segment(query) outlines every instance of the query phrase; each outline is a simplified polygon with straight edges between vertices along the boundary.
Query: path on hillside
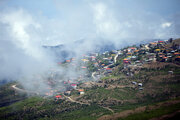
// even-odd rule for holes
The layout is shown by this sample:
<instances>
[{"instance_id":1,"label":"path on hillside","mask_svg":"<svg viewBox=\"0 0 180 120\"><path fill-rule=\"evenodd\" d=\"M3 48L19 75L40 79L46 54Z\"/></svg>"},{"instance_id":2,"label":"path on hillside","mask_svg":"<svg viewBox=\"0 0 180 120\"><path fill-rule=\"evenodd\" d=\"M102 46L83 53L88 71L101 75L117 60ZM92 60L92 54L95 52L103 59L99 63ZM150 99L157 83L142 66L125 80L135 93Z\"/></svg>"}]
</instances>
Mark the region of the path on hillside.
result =
<instances>
[{"instance_id":1,"label":"path on hillside","mask_svg":"<svg viewBox=\"0 0 180 120\"><path fill-rule=\"evenodd\" d=\"M37 92L25 90L17 87L16 88L17 84L15 84L11 86L13 89L19 92L23 93L27 93L39 95L39 93Z\"/></svg>"},{"instance_id":2,"label":"path on hillside","mask_svg":"<svg viewBox=\"0 0 180 120\"><path fill-rule=\"evenodd\" d=\"M110 111L113 113L114 113L114 110L110 109L112 108L102 106L98 106L101 107Z\"/></svg>"},{"instance_id":3,"label":"path on hillside","mask_svg":"<svg viewBox=\"0 0 180 120\"><path fill-rule=\"evenodd\" d=\"M92 77L95 81L96 79L95 74L97 73L95 72L92 73Z\"/></svg>"},{"instance_id":4,"label":"path on hillside","mask_svg":"<svg viewBox=\"0 0 180 120\"><path fill-rule=\"evenodd\" d=\"M74 100L72 98L65 95L62 95L66 98L70 100L69 101L77 103L83 105L83 104L86 105L91 105L89 103L85 103Z\"/></svg>"},{"instance_id":5,"label":"path on hillside","mask_svg":"<svg viewBox=\"0 0 180 120\"><path fill-rule=\"evenodd\" d=\"M69 101L77 103L83 105L91 105L89 103L85 103L74 100L72 98L65 95L62 95L66 98L70 100ZM98 105L98 106L108 110L112 112L113 113L115 112L111 109L110 108Z\"/></svg>"},{"instance_id":6,"label":"path on hillside","mask_svg":"<svg viewBox=\"0 0 180 120\"><path fill-rule=\"evenodd\" d=\"M114 63L116 63L117 62L117 58L120 53L120 51L117 51L119 52L115 55L114 59Z\"/></svg>"}]
</instances>

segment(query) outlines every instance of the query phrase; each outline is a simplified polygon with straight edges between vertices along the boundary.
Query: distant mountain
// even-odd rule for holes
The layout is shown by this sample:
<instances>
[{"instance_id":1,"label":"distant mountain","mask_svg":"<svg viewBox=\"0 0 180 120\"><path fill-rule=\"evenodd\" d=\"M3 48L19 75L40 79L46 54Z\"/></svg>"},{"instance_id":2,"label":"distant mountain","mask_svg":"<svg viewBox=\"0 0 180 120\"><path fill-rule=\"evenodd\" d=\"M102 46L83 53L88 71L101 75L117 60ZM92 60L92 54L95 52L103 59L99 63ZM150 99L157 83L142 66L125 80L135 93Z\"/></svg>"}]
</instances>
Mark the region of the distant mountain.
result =
<instances>
[{"instance_id":1,"label":"distant mountain","mask_svg":"<svg viewBox=\"0 0 180 120\"><path fill-rule=\"evenodd\" d=\"M71 49L66 49L68 45L64 45L60 44L62 45L50 46L43 46L43 48L44 48L49 52L53 53L58 58L56 59L60 58L64 58L62 59L65 60L71 58L75 56L74 49L75 48L77 48L81 47L81 44L85 41L83 40L78 40L79 41L75 41L73 44L74 48ZM93 46L94 49L89 52L94 52L103 53L101 52L109 51L115 49L115 45L112 43L102 42L104 43L102 43L98 45Z\"/></svg>"},{"instance_id":2,"label":"distant mountain","mask_svg":"<svg viewBox=\"0 0 180 120\"><path fill-rule=\"evenodd\" d=\"M82 47L81 45L85 43L85 40L83 39L79 39L81 40L77 40L72 43L71 47L72 47L71 49L67 49L68 45L64 44L57 45L53 46L43 46L43 49L44 47L46 51L47 49L47 52L52 52L50 53L55 55L58 62L60 61L64 62L63 61L73 57L76 56L74 50L74 49ZM108 41L109 42L104 42L103 39L101 43L94 46L92 47L95 48L88 52L95 52L102 53L106 51L110 51L115 49L119 49L125 46L132 45L146 44L153 41L158 41L163 39L145 39L147 40L142 40L138 42L134 41L134 42L126 40L124 40L125 42L120 46L119 47L117 46L112 42ZM116 48L117 47L119 48Z\"/></svg>"}]
</instances>

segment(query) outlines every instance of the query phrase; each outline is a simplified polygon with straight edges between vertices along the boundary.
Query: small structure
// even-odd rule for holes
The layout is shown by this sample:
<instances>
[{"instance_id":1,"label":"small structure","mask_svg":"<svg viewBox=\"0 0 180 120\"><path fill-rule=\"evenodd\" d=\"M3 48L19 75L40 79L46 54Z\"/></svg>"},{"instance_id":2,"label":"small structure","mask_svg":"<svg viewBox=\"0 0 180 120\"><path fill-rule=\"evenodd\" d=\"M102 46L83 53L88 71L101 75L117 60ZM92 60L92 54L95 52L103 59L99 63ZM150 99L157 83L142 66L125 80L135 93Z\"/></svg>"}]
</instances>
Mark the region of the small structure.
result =
<instances>
[{"instance_id":1,"label":"small structure","mask_svg":"<svg viewBox=\"0 0 180 120\"><path fill-rule=\"evenodd\" d=\"M80 95L81 95L85 94L84 89L80 89L78 90Z\"/></svg>"},{"instance_id":2,"label":"small structure","mask_svg":"<svg viewBox=\"0 0 180 120\"><path fill-rule=\"evenodd\" d=\"M71 86L74 90L75 89L77 88L77 84L71 84Z\"/></svg>"},{"instance_id":3,"label":"small structure","mask_svg":"<svg viewBox=\"0 0 180 120\"><path fill-rule=\"evenodd\" d=\"M68 91L64 92L64 95L70 95L71 93L71 91Z\"/></svg>"},{"instance_id":4,"label":"small structure","mask_svg":"<svg viewBox=\"0 0 180 120\"><path fill-rule=\"evenodd\" d=\"M164 41L158 41L159 45L160 44L164 43Z\"/></svg>"},{"instance_id":5,"label":"small structure","mask_svg":"<svg viewBox=\"0 0 180 120\"><path fill-rule=\"evenodd\" d=\"M128 59L123 59L123 63L127 64L130 63Z\"/></svg>"},{"instance_id":6,"label":"small structure","mask_svg":"<svg viewBox=\"0 0 180 120\"><path fill-rule=\"evenodd\" d=\"M82 69L86 69L86 67L84 66L81 67Z\"/></svg>"},{"instance_id":7,"label":"small structure","mask_svg":"<svg viewBox=\"0 0 180 120\"><path fill-rule=\"evenodd\" d=\"M112 72L112 68L106 68L106 70L108 73Z\"/></svg>"},{"instance_id":8,"label":"small structure","mask_svg":"<svg viewBox=\"0 0 180 120\"><path fill-rule=\"evenodd\" d=\"M143 90L142 86L141 88L140 86L139 90Z\"/></svg>"},{"instance_id":9,"label":"small structure","mask_svg":"<svg viewBox=\"0 0 180 120\"><path fill-rule=\"evenodd\" d=\"M96 57L95 56L91 56L91 60L94 61L95 61Z\"/></svg>"},{"instance_id":10,"label":"small structure","mask_svg":"<svg viewBox=\"0 0 180 120\"><path fill-rule=\"evenodd\" d=\"M134 81L131 83L135 85L138 83Z\"/></svg>"},{"instance_id":11,"label":"small structure","mask_svg":"<svg viewBox=\"0 0 180 120\"><path fill-rule=\"evenodd\" d=\"M160 52L162 50L158 49L155 49L155 52Z\"/></svg>"},{"instance_id":12,"label":"small structure","mask_svg":"<svg viewBox=\"0 0 180 120\"><path fill-rule=\"evenodd\" d=\"M173 74L173 71L168 71L169 74Z\"/></svg>"},{"instance_id":13,"label":"small structure","mask_svg":"<svg viewBox=\"0 0 180 120\"><path fill-rule=\"evenodd\" d=\"M142 83L138 83L138 86L142 87Z\"/></svg>"},{"instance_id":14,"label":"small structure","mask_svg":"<svg viewBox=\"0 0 180 120\"><path fill-rule=\"evenodd\" d=\"M175 52L174 55L180 55L180 53L179 52Z\"/></svg>"},{"instance_id":15,"label":"small structure","mask_svg":"<svg viewBox=\"0 0 180 120\"><path fill-rule=\"evenodd\" d=\"M90 60L86 59L80 59L84 62L88 62Z\"/></svg>"},{"instance_id":16,"label":"small structure","mask_svg":"<svg viewBox=\"0 0 180 120\"><path fill-rule=\"evenodd\" d=\"M67 63L71 62L71 60L66 60Z\"/></svg>"},{"instance_id":17,"label":"small structure","mask_svg":"<svg viewBox=\"0 0 180 120\"><path fill-rule=\"evenodd\" d=\"M180 56L177 56L175 59L175 60L180 61Z\"/></svg>"},{"instance_id":18,"label":"small structure","mask_svg":"<svg viewBox=\"0 0 180 120\"><path fill-rule=\"evenodd\" d=\"M61 95L57 95L55 96L56 100L61 99L63 97Z\"/></svg>"}]
</instances>

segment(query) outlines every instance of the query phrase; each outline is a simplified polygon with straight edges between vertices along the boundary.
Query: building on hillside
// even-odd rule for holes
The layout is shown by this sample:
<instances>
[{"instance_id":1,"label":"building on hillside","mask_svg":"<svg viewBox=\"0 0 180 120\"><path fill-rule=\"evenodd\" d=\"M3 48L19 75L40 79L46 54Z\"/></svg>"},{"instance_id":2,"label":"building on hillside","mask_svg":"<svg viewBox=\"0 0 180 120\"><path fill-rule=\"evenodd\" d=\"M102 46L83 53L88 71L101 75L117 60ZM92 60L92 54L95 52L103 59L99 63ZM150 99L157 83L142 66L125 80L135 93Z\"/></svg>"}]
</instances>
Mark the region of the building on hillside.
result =
<instances>
[{"instance_id":1,"label":"building on hillside","mask_svg":"<svg viewBox=\"0 0 180 120\"><path fill-rule=\"evenodd\" d=\"M56 100L58 100L62 98L62 96L61 95L57 95L55 96Z\"/></svg>"},{"instance_id":2,"label":"building on hillside","mask_svg":"<svg viewBox=\"0 0 180 120\"><path fill-rule=\"evenodd\" d=\"M165 42L163 41L158 41L158 44L163 44Z\"/></svg>"},{"instance_id":3,"label":"building on hillside","mask_svg":"<svg viewBox=\"0 0 180 120\"><path fill-rule=\"evenodd\" d=\"M106 70L109 74L110 73L112 72L112 68L106 68Z\"/></svg>"},{"instance_id":4,"label":"building on hillside","mask_svg":"<svg viewBox=\"0 0 180 120\"><path fill-rule=\"evenodd\" d=\"M74 90L75 89L77 88L77 84L71 84L71 86Z\"/></svg>"},{"instance_id":5,"label":"building on hillside","mask_svg":"<svg viewBox=\"0 0 180 120\"><path fill-rule=\"evenodd\" d=\"M143 84L142 83L138 83L138 86L142 87Z\"/></svg>"},{"instance_id":6,"label":"building on hillside","mask_svg":"<svg viewBox=\"0 0 180 120\"><path fill-rule=\"evenodd\" d=\"M71 91L66 91L65 90L64 95L71 95Z\"/></svg>"},{"instance_id":7,"label":"building on hillside","mask_svg":"<svg viewBox=\"0 0 180 120\"><path fill-rule=\"evenodd\" d=\"M147 44L144 46L145 50L150 50L149 44Z\"/></svg>"},{"instance_id":8,"label":"building on hillside","mask_svg":"<svg viewBox=\"0 0 180 120\"><path fill-rule=\"evenodd\" d=\"M125 58L124 60L123 58L123 63L126 64L130 64L130 61L129 60Z\"/></svg>"},{"instance_id":9,"label":"building on hillside","mask_svg":"<svg viewBox=\"0 0 180 120\"><path fill-rule=\"evenodd\" d=\"M90 60L86 59L80 59L84 62L88 62Z\"/></svg>"},{"instance_id":10,"label":"building on hillside","mask_svg":"<svg viewBox=\"0 0 180 120\"><path fill-rule=\"evenodd\" d=\"M135 47L131 47L127 49L128 51L128 52L132 53L136 50L138 49Z\"/></svg>"},{"instance_id":11,"label":"building on hillside","mask_svg":"<svg viewBox=\"0 0 180 120\"><path fill-rule=\"evenodd\" d=\"M140 86L139 90L143 90L142 86L141 88Z\"/></svg>"},{"instance_id":12,"label":"building on hillside","mask_svg":"<svg viewBox=\"0 0 180 120\"><path fill-rule=\"evenodd\" d=\"M134 81L131 83L135 85L138 83Z\"/></svg>"},{"instance_id":13,"label":"building on hillside","mask_svg":"<svg viewBox=\"0 0 180 120\"><path fill-rule=\"evenodd\" d=\"M149 47L153 48L157 46L157 43L155 42L151 42L149 45Z\"/></svg>"},{"instance_id":14,"label":"building on hillside","mask_svg":"<svg viewBox=\"0 0 180 120\"><path fill-rule=\"evenodd\" d=\"M91 56L91 60L94 61L96 60L96 57L95 56Z\"/></svg>"},{"instance_id":15,"label":"building on hillside","mask_svg":"<svg viewBox=\"0 0 180 120\"><path fill-rule=\"evenodd\" d=\"M80 89L78 90L80 95L84 95L85 94L84 89Z\"/></svg>"},{"instance_id":16,"label":"building on hillside","mask_svg":"<svg viewBox=\"0 0 180 120\"><path fill-rule=\"evenodd\" d=\"M71 60L66 60L67 63L71 62Z\"/></svg>"}]
</instances>

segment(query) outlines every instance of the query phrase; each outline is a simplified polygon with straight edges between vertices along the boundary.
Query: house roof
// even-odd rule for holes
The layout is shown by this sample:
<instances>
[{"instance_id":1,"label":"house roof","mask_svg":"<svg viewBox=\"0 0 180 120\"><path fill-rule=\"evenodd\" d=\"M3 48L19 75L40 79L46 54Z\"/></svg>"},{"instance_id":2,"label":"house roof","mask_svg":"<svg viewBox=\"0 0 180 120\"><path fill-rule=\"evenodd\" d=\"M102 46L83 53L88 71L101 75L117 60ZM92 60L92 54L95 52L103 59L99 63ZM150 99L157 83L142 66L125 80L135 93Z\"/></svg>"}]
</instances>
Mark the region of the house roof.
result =
<instances>
[{"instance_id":1,"label":"house roof","mask_svg":"<svg viewBox=\"0 0 180 120\"><path fill-rule=\"evenodd\" d=\"M111 70L111 68L106 68L106 70Z\"/></svg>"},{"instance_id":2,"label":"house roof","mask_svg":"<svg viewBox=\"0 0 180 120\"><path fill-rule=\"evenodd\" d=\"M156 49L155 51L160 51L160 49Z\"/></svg>"},{"instance_id":3,"label":"house roof","mask_svg":"<svg viewBox=\"0 0 180 120\"><path fill-rule=\"evenodd\" d=\"M84 92L84 89L80 89L77 91L81 92Z\"/></svg>"},{"instance_id":4,"label":"house roof","mask_svg":"<svg viewBox=\"0 0 180 120\"><path fill-rule=\"evenodd\" d=\"M54 97L58 98L61 98L63 96L60 95L58 95Z\"/></svg>"},{"instance_id":5,"label":"house roof","mask_svg":"<svg viewBox=\"0 0 180 120\"><path fill-rule=\"evenodd\" d=\"M66 60L66 62L70 62L70 60Z\"/></svg>"},{"instance_id":6,"label":"house roof","mask_svg":"<svg viewBox=\"0 0 180 120\"><path fill-rule=\"evenodd\" d=\"M134 52L139 52L139 50L135 50Z\"/></svg>"},{"instance_id":7,"label":"house roof","mask_svg":"<svg viewBox=\"0 0 180 120\"><path fill-rule=\"evenodd\" d=\"M135 47L131 47L128 49L133 49L131 50L137 49Z\"/></svg>"},{"instance_id":8,"label":"house roof","mask_svg":"<svg viewBox=\"0 0 180 120\"><path fill-rule=\"evenodd\" d=\"M77 84L71 84L71 86L77 86Z\"/></svg>"},{"instance_id":9,"label":"house roof","mask_svg":"<svg viewBox=\"0 0 180 120\"><path fill-rule=\"evenodd\" d=\"M129 61L124 61L124 63L129 63Z\"/></svg>"},{"instance_id":10,"label":"house roof","mask_svg":"<svg viewBox=\"0 0 180 120\"><path fill-rule=\"evenodd\" d=\"M173 54L175 55L180 55L180 53L176 52L176 53Z\"/></svg>"},{"instance_id":11,"label":"house roof","mask_svg":"<svg viewBox=\"0 0 180 120\"><path fill-rule=\"evenodd\" d=\"M127 61L129 59L124 58L126 59L123 59L123 61Z\"/></svg>"},{"instance_id":12,"label":"house roof","mask_svg":"<svg viewBox=\"0 0 180 120\"><path fill-rule=\"evenodd\" d=\"M159 43L163 43L165 41L158 41Z\"/></svg>"},{"instance_id":13,"label":"house roof","mask_svg":"<svg viewBox=\"0 0 180 120\"><path fill-rule=\"evenodd\" d=\"M150 44L156 45L158 43L152 42Z\"/></svg>"}]
</instances>

